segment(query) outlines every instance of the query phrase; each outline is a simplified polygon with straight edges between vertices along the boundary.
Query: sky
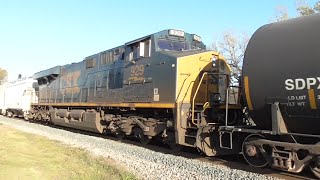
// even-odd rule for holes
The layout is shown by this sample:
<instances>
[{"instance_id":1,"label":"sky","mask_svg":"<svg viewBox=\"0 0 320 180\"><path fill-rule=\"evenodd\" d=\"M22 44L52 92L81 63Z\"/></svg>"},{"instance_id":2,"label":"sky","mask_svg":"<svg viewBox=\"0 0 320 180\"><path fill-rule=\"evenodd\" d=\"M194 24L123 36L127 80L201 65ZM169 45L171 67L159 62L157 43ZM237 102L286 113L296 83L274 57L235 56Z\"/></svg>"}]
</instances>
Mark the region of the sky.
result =
<instances>
[{"instance_id":1,"label":"sky","mask_svg":"<svg viewBox=\"0 0 320 180\"><path fill-rule=\"evenodd\" d=\"M235 1L227 0L199 0L195 1L181 0L136 0L130 1L116 0L43 0L0 0L0 67L6 69L9 75L9 80L15 80L21 73L23 77L32 75L37 72L58 65L62 65L81 61L87 56L118 46L135 39L166 29L179 29L201 36L204 43L208 46L218 39L226 31L231 31L244 33L250 36L261 26L271 22L275 14L275 9L280 6L287 8L290 16L296 16L296 4L294 0L239 0ZM309 4L314 4L315 0L309 0Z\"/></svg>"}]
</instances>

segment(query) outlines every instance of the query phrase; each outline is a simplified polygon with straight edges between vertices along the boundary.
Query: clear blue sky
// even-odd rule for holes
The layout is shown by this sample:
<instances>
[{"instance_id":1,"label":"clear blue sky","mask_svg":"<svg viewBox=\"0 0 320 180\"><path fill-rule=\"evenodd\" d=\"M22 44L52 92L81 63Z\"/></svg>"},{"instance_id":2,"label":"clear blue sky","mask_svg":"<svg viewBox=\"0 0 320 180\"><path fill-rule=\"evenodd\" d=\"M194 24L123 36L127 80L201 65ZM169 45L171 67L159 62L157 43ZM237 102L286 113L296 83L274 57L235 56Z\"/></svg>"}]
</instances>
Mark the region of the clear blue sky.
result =
<instances>
[{"instance_id":1,"label":"clear blue sky","mask_svg":"<svg viewBox=\"0 0 320 180\"><path fill-rule=\"evenodd\" d=\"M262 25L271 22L271 18L275 15L275 9L278 5L287 7L291 16L296 16L294 0L268 0L264 1L250 0L235 1L205 0L190 1L186 0L160 0L156 1L146 0L135 0L131 1L117 0L112 1L102 0L30 0L26 1L18 0L0 0L0 67L8 70L10 80L15 80L20 72L23 76L30 76L39 71L58 65L62 65L83 60L86 56L117 46L134 39L165 29L174 28L197 34L201 36L205 44L209 45L225 31L230 30L244 32L250 35ZM311 5L315 1L310 1Z\"/></svg>"}]
</instances>

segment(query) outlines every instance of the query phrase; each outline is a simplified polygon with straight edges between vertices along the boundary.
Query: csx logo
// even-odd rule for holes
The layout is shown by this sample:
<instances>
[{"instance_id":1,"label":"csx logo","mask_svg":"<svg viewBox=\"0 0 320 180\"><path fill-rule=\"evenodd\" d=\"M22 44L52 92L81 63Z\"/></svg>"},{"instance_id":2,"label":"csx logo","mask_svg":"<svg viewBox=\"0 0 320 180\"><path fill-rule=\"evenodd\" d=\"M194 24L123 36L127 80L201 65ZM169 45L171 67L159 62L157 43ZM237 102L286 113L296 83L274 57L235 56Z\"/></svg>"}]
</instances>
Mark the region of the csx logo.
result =
<instances>
[{"instance_id":1,"label":"csx logo","mask_svg":"<svg viewBox=\"0 0 320 180\"><path fill-rule=\"evenodd\" d=\"M317 78L308 78L304 79L300 78L296 79L289 79L285 80L285 88L288 90L298 90L311 89L311 87L313 87L319 89L320 89L320 77L315 77Z\"/></svg>"}]
</instances>

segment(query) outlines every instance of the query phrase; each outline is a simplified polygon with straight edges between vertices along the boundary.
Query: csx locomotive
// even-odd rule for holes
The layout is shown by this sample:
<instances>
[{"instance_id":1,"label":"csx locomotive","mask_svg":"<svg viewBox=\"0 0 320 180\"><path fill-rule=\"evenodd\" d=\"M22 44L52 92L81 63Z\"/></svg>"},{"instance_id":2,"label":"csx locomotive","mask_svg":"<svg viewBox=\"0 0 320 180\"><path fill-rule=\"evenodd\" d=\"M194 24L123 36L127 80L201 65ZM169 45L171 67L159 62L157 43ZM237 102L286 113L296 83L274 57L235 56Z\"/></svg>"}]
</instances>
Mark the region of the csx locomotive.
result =
<instances>
[{"instance_id":1,"label":"csx locomotive","mask_svg":"<svg viewBox=\"0 0 320 180\"><path fill-rule=\"evenodd\" d=\"M160 139L174 149L183 146L194 147L208 156L243 153L245 160L250 164L257 167L270 166L281 170L298 173L307 167L320 179L320 166L319 95L319 76L316 63L320 56L319 50L320 14L310 16L266 25L256 31L252 37L246 50L243 66L242 79L239 87L231 86L231 69L227 62L219 53L207 50L200 37L180 30L169 29L131 41L121 46L86 57L83 61L53 68L36 73L34 77L39 83L38 103L32 103L32 112L26 115L27 119L52 122L53 124L101 133L113 133L120 139L126 136L134 136L143 143L147 143L154 138Z\"/></svg>"}]
</instances>

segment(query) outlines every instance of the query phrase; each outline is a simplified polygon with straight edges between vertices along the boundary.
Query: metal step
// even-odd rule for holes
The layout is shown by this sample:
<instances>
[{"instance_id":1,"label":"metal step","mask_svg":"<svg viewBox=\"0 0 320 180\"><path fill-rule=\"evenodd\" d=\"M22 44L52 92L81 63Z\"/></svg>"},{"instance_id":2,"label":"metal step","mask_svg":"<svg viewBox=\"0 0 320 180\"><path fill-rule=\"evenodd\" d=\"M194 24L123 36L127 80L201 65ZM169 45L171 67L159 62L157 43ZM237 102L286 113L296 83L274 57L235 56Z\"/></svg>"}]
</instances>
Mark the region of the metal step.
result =
<instances>
[{"instance_id":1,"label":"metal step","mask_svg":"<svg viewBox=\"0 0 320 180\"><path fill-rule=\"evenodd\" d=\"M190 135L185 135L185 137L196 138L196 136Z\"/></svg>"},{"instance_id":2,"label":"metal step","mask_svg":"<svg viewBox=\"0 0 320 180\"><path fill-rule=\"evenodd\" d=\"M195 114L196 112L200 113L203 111L201 110L194 110Z\"/></svg>"},{"instance_id":3,"label":"metal step","mask_svg":"<svg viewBox=\"0 0 320 180\"><path fill-rule=\"evenodd\" d=\"M187 127L187 129L199 129L196 127Z\"/></svg>"}]
</instances>

